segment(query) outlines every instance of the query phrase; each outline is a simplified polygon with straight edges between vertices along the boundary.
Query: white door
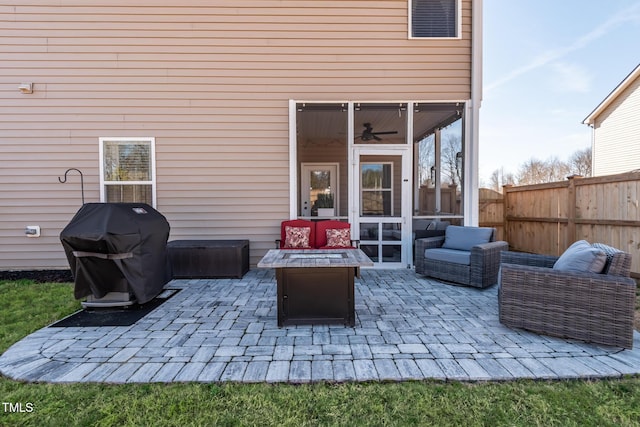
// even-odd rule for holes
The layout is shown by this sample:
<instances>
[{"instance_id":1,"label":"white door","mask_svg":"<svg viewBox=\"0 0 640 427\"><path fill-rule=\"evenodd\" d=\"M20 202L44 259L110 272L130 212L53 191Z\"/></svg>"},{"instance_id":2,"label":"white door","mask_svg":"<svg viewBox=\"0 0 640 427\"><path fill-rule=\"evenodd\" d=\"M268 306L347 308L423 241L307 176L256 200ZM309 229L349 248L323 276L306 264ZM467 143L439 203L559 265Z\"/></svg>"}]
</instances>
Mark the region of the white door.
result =
<instances>
[{"instance_id":1,"label":"white door","mask_svg":"<svg viewBox=\"0 0 640 427\"><path fill-rule=\"evenodd\" d=\"M394 268L410 266L411 254L411 227L409 219L411 215L411 173L409 153L405 147L391 148L379 148L355 147L354 152L354 164L353 176L356 190L353 195L354 232L359 235L360 247L378 267Z\"/></svg>"},{"instance_id":2,"label":"white door","mask_svg":"<svg viewBox=\"0 0 640 427\"><path fill-rule=\"evenodd\" d=\"M338 190L338 163L302 163L300 210L302 217L335 217L339 213L338 206L339 197Z\"/></svg>"}]
</instances>

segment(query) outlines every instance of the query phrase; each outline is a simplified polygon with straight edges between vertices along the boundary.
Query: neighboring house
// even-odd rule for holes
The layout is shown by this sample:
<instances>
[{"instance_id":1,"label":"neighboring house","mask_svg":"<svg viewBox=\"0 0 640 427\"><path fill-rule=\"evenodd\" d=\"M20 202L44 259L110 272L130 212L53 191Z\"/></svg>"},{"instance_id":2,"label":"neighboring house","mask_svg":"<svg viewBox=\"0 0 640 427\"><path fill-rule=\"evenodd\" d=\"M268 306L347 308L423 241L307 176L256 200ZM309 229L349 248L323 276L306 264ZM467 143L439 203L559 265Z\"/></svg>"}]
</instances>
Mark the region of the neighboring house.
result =
<instances>
[{"instance_id":1,"label":"neighboring house","mask_svg":"<svg viewBox=\"0 0 640 427\"><path fill-rule=\"evenodd\" d=\"M58 181L70 167L83 171L85 201L146 201L164 214L171 224L171 239L249 239L252 265L273 246L282 219L336 217L349 222L379 267L412 265L412 224L415 220L445 217L454 223L478 224L478 112L481 100L482 0L289 0L285 1L227 0L92 0L42 0L0 8L0 270L68 268L58 234L81 206L80 175L72 170L65 184ZM333 211L319 211L319 200L334 200ZM27 237L25 227L40 226L40 237ZM458 201L445 203L453 192Z\"/></svg>"},{"instance_id":2,"label":"neighboring house","mask_svg":"<svg viewBox=\"0 0 640 427\"><path fill-rule=\"evenodd\" d=\"M583 122L593 128L592 155L592 166L593 176L607 175L627 172L640 169L640 65L638 65L590 114Z\"/></svg>"}]
</instances>

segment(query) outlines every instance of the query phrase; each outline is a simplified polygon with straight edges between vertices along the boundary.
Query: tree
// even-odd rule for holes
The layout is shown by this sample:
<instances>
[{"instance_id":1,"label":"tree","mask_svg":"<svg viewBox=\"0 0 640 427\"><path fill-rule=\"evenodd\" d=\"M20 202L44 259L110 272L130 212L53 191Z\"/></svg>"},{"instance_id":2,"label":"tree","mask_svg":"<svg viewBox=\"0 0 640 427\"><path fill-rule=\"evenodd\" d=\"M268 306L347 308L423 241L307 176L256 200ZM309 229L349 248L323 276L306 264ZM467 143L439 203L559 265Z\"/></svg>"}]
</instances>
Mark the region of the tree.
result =
<instances>
[{"instance_id":1,"label":"tree","mask_svg":"<svg viewBox=\"0 0 640 427\"><path fill-rule=\"evenodd\" d=\"M578 150L570 157L569 162L569 166L572 174L587 177L591 176L592 172L592 151L591 147L582 150Z\"/></svg>"},{"instance_id":2,"label":"tree","mask_svg":"<svg viewBox=\"0 0 640 427\"><path fill-rule=\"evenodd\" d=\"M441 167L442 171L441 178L443 183L448 183L452 185L460 186L462 182L462 176L463 172L462 167L462 148L461 137L460 135L448 134L442 144L441 151L441 159L442 163Z\"/></svg>"},{"instance_id":3,"label":"tree","mask_svg":"<svg viewBox=\"0 0 640 427\"><path fill-rule=\"evenodd\" d=\"M505 173L504 167L499 168L501 169L496 169L492 174L490 178L490 188L496 191L501 192L504 185L515 185L516 181L515 176L511 173Z\"/></svg>"},{"instance_id":4,"label":"tree","mask_svg":"<svg viewBox=\"0 0 640 427\"><path fill-rule=\"evenodd\" d=\"M430 178L431 174L430 166L435 164L435 140L433 134L426 138L425 138L419 142L419 185L427 185L427 183Z\"/></svg>"},{"instance_id":5,"label":"tree","mask_svg":"<svg viewBox=\"0 0 640 427\"><path fill-rule=\"evenodd\" d=\"M490 178L490 187L497 191L501 191L502 186L506 184L523 185L527 185L561 181L572 175L579 175L585 177L591 176L591 160L592 151L590 147L573 153L566 163L555 157L551 157L545 161L534 158L530 159L521 165L516 175L509 173L505 173L503 168L498 169L493 172Z\"/></svg>"},{"instance_id":6,"label":"tree","mask_svg":"<svg viewBox=\"0 0 640 427\"><path fill-rule=\"evenodd\" d=\"M549 169L546 163L538 159L532 158L521 165L517 173L517 181L518 185L527 185L548 182L549 174Z\"/></svg>"},{"instance_id":7,"label":"tree","mask_svg":"<svg viewBox=\"0 0 640 427\"><path fill-rule=\"evenodd\" d=\"M556 156L547 160L548 176L548 180L545 182L554 182L561 181L565 179L572 174L568 163L560 161Z\"/></svg>"}]
</instances>

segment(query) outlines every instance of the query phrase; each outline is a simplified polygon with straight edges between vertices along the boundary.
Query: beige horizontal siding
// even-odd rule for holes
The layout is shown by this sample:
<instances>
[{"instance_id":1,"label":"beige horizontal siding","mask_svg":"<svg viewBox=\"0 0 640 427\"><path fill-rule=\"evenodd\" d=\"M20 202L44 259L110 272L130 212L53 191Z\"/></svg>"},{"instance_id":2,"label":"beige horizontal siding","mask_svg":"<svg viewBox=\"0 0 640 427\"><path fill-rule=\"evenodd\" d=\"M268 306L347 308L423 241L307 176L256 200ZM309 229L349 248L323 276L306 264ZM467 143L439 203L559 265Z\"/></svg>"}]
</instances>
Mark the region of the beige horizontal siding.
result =
<instances>
[{"instance_id":1,"label":"beige horizontal siding","mask_svg":"<svg viewBox=\"0 0 640 427\"><path fill-rule=\"evenodd\" d=\"M156 137L157 208L168 217L172 228L171 238L248 238L251 242L251 261L254 265L279 234L279 223L289 215L288 100L438 100L464 100L470 98L471 0L463 0L462 40L409 40L407 36L407 0L372 1L352 0L338 1L152 0L24 0L0 7L0 269L61 268L68 266L57 236L80 206L80 177L73 171L64 185L57 181L70 166L83 170L86 202L99 201L98 137ZM25 225L41 225L41 238L26 238L24 232ZM19 94L20 82L34 82L34 94Z\"/></svg>"}]
</instances>

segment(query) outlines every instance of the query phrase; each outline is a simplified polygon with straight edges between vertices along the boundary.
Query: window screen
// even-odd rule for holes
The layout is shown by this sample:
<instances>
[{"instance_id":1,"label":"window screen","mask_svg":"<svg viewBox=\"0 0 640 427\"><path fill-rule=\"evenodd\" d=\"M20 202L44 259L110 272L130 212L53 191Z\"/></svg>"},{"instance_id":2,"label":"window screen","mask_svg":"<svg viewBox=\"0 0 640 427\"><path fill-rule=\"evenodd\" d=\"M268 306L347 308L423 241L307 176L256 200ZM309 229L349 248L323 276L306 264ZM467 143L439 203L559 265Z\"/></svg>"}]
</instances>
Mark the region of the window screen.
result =
<instances>
[{"instance_id":1,"label":"window screen","mask_svg":"<svg viewBox=\"0 0 640 427\"><path fill-rule=\"evenodd\" d=\"M458 0L411 0L411 33L412 37L436 38L441 37L457 37L457 8Z\"/></svg>"}]
</instances>

